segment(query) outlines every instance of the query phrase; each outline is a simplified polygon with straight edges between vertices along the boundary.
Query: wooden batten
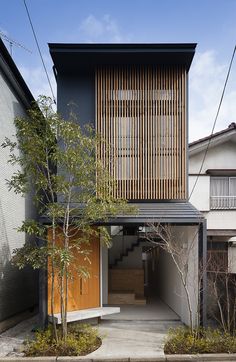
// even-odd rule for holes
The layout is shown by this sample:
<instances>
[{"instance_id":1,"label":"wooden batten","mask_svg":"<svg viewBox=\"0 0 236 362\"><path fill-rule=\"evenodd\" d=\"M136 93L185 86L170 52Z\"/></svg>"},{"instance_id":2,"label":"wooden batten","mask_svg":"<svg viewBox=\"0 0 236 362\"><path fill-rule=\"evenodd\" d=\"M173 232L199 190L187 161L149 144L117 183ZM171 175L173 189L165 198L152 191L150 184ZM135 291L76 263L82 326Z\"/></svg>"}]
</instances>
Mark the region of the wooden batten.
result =
<instances>
[{"instance_id":1,"label":"wooden batten","mask_svg":"<svg viewBox=\"0 0 236 362\"><path fill-rule=\"evenodd\" d=\"M96 75L96 130L110 146L110 152L105 152L106 148L103 144L98 151L98 156L103 161L104 165L109 165L108 170L116 186L113 190L113 196L133 200L181 200L186 199L186 88L186 68L179 66L171 66L167 67L161 66L106 66L97 68Z\"/></svg>"}]
</instances>

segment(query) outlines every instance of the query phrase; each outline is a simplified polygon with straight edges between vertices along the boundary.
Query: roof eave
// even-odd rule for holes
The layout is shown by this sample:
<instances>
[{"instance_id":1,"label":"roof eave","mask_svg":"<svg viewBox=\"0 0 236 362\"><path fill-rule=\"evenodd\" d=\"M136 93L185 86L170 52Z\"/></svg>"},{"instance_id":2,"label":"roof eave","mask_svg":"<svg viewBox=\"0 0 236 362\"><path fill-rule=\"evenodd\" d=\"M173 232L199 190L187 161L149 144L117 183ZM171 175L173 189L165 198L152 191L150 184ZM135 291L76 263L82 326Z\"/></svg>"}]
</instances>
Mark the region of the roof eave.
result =
<instances>
[{"instance_id":1,"label":"roof eave","mask_svg":"<svg viewBox=\"0 0 236 362\"><path fill-rule=\"evenodd\" d=\"M64 50L71 51L75 50L79 52L85 51L87 52L88 50L93 51L99 50L100 51L128 51L138 51L143 50L148 51L146 50L162 52L172 51L189 51L194 52L197 45L196 43L98 43L94 44L80 43L48 43L50 51L60 51Z\"/></svg>"},{"instance_id":2,"label":"roof eave","mask_svg":"<svg viewBox=\"0 0 236 362\"><path fill-rule=\"evenodd\" d=\"M215 146L213 145L225 142L225 140L229 139L231 136L236 134L236 127L228 127L228 128L218 132L210 136L205 137L196 141L190 143L189 146L189 150L190 154L193 154L201 151L205 149L208 145L210 142L210 147Z\"/></svg>"},{"instance_id":3,"label":"roof eave","mask_svg":"<svg viewBox=\"0 0 236 362\"><path fill-rule=\"evenodd\" d=\"M116 64L158 64L162 65L171 64L183 65L188 72L195 52L196 45L195 43L191 44L189 43L185 44L179 43L173 44L162 43L164 44L104 44L81 44L49 43L49 48L54 64L59 72L69 70L70 72L83 67L91 67L95 68L97 65Z\"/></svg>"},{"instance_id":4,"label":"roof eave","mask_svg":"<svg viewBox=\"0 0 236 362\"><path fill-rule=\"evenodd\" d=\"M35 100L32 94L22 76L3 42L0 37L0 57L1 67L10 82L27 109Z\"/></svg>"}]
</instances>

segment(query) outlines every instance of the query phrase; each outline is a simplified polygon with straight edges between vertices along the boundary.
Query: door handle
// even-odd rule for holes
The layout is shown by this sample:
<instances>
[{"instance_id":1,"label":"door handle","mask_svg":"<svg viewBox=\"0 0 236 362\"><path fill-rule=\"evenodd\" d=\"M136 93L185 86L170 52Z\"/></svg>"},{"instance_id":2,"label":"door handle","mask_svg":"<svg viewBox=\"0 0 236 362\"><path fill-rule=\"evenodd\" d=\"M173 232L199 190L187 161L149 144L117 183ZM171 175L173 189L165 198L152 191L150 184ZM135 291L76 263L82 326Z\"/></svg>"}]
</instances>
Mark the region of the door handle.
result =
<instances>
[{"instance_id":1,"label":"door handle","mask_svg":"<svg viewBox=\"0 0 236 362\"><path fill-rule=\"evenodd\" d=\"M83 295L82 286L83 286L82 279L81 277L80 280L80 295Z\"/></svg>"}]
</instances>

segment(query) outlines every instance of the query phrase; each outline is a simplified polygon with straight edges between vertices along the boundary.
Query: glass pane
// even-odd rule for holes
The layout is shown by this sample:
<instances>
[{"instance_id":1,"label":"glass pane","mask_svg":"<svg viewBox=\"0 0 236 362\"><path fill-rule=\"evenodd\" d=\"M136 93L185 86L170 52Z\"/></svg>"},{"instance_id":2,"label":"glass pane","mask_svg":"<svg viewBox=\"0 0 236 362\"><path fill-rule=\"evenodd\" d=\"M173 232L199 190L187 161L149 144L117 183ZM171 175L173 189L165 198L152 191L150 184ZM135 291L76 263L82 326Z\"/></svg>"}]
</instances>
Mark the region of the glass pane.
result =
<instances>
[{"instance_id":1,"label":"glass pane","mask_svg":"<svg viewBox=\"0 0 236 362\"><path fill-rule=\"evenodd\" d=\"M211 197L211 208L214 209L224 209L229 208L229 178L227 177L211 177L210 189Z\"/></svg>"},{"instance_id":2,"label":"glass pane","mask_svg":"<svg viewBox=\"0 0 236 362\"><path fill-rule=\"evenodd\" d=\"M230 196L236 196L236 177L231 177L229 181L230 185Z\"/></svg>"},{"instance_id":3,"label":"glass pane","mask_svg":"<svg viewBox=\"0 0 236 362\"><path fill-rule=\"evenodd\" d=\"M236 177L231 177L229 180L229 196L230 194L229 201L229 208L234 209L236 208Z\"/></svg>"},{"instance_id":4,"label":"glass pane","mask_svg":"<svg viewBox=\"0 0 236 362\"><path fill-rule=\"evenodd\" d=\"M211 196L228 196L229 194L229 185L228 178L226 177L212 177L211 180Z\"/></svg>"}]
</instances>

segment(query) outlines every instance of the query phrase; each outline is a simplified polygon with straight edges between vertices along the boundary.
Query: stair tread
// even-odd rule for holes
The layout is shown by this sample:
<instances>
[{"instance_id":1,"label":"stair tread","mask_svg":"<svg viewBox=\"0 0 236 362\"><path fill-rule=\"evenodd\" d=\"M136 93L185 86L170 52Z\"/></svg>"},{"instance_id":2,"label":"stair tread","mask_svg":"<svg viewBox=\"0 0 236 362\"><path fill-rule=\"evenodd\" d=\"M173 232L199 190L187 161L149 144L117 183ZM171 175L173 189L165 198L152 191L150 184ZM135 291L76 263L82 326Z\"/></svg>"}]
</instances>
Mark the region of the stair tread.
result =
<instances>
[{"instance_id":1,"label":"stair tread","mask_svg":"<svg viewBox=\"0 0 236 362\"><path fill-rule=\"evenodd\" d=\"M134 294L134 291L132 290L128 291L124 291L122 290L120 291L112 291L108 293L111 294Z\"/></svg>"},{"instance_id":2,"label":"stair tread","mask_svg":"<svg viewBox=\"0 0 236 362\"><path fill-rule=\"evenodd\" d=\"M141 297L137 298L135 295L135 299L138 301L146 300L146 298L145 297Z\"/></svg>"}]
</instances>

